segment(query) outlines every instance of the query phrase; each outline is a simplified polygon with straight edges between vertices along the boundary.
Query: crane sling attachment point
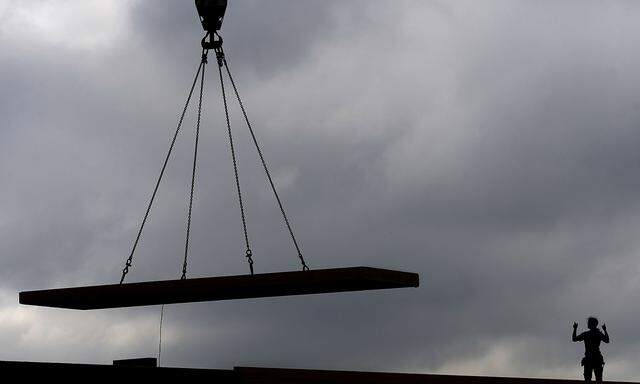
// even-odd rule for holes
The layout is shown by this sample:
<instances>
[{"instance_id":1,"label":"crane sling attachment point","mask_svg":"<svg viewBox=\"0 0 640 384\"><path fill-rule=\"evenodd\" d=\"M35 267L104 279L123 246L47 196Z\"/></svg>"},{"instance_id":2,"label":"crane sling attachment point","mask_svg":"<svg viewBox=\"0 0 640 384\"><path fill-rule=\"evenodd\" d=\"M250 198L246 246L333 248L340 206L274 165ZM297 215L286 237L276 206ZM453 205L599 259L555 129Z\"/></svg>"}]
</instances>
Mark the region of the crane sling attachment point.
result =
<instances>
[{"instance_id":1,"label":"crane sling attachment point","mask_svg":"<svg viewBox=\"0 0 640 384\"><path fill-rule=\"evenodd\" d=\"M196 5L205 34L201 41L202 51L201 58L165 158L129 255L125 262L119 284L55 289L20 292L19 297L20 304L77 309L96 309L221 300L266 297L410 287L417 287L419 283L419 274L367 267L334 268L310 271L280 197L233 77L223 47L223 40L219 33L226 8L226 0L195 0ZM187 272L191 224L197 168L197 159L205 80L205 71L210 50L215 51L234 176L243 232L245 251L244 255L249 265L249 275L245 275L187 279ZM137 283L123 283L133 264L133 259L184 120L185 115L199 79L199 90L193 159L187 212L184 254L180 279ZM248 234L246 214L240 185L239 170L230 121L224 74L230 83L269 184L302 267L302 271L259 274L254 274L254 262Z\"/></svg>"}]
</instances>

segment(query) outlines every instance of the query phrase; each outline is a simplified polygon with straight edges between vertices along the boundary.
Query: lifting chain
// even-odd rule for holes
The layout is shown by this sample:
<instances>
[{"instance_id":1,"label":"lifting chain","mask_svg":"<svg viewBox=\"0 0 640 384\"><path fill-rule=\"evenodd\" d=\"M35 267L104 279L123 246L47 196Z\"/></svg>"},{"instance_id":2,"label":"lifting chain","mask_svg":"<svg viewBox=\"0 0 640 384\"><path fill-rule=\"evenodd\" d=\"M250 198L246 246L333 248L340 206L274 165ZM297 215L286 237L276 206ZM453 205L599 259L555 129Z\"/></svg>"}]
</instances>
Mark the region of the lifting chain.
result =
<instances>
[{"instance_id":1,"label":"lifting chain","mask_svg":"<svg viewBox=\"0 0 640 384\"><path fill-rule=\"evenodd\" d=\"M119 283L122 284L132 265L134 254L141 237L142 232L148 218L152 206L165 171L173 149L178 135L180 131L184 118L187 109L194 91L200 73L203 68L204 64L202 61L199 65L191 87L189 91L188 96L181 114L169 148L160 173L156 183L145 213L140 227L128 258L126 259L125 266L122 271L122 275Z\"/></svg>"},{"instance_id":2,"label":"lifting chain","mask_svg":"<svg viewBox=\"0 0 640 384\"><path fill-rule=\"evenodd\" d=\"M258 154L269 183L302 266L303 271L309 270L293 231L291 223L286 213L265 159L249 119L235 82L230 71L222 46L222 38L216 31L211 35L208 31L201 41L202 49L201 61L192 84L161 170L129 256L126 260L122 273L120 284L124 282L126 276L132 266L133 256L138 245L152 206L182 125L186 111L190 103L198 79L200 76L200 85L192 172L186 228L186 235L184 256L181 279L186 279L188 261L189 243L193 202L197 165L197 158L204 86L205 69L207 62L207 54L210 49L215 50L220 81L227 128L234 171L235 181L240 210L246 249L245 254L252 276L254 272L253 254L250 245L247 227L247 223L240 185L238 167L230 121L222 68L224 67L243 115L245 121Z\"/></svg>"},{"instance_id":3,"label":"lifting chain","mask_svg":"<svg viewBox=\"0 0 640 384\"><path fill-rule=\"evenodd\" d=\"M229 66L223 51L222 46L220 46L216 51L216 52L220 51L218 62L222 61L231 83L236 97L242 112L243 116L252 138L252 140L259 156L270 186L273 192L291 238L297 252L298 257L302 265L302 270L305 271L310 270L303 256L299 245L294 233L289 219L286 213L282 202L277 191L263 154L249 119L245 108L232 75L230 71Z\"/></svg>"},{"instance_id":4,"label":"lifting chain","mask_svg":"<svg viewBox=\"0 0 640 384\"><path fill-rule=\"evenodd\" d=\"M253 260L252 256L253 256L249 241L244 207L240 185L238 172L238 168L230 122L226 94L222 72L222 68L224 61L224 54L221 43L223 39L219 39L220 45L214 48L218 64L218 69L224 108L225 112L226 121L234 172L237 194L238 198L244 237L246 247L245 254L250 270L252 276L254 273Z\"/></svg>"},{"instance_id":5,"label":"lifting chain","mask_svg":"<svg viewBox=\"0 0 640 384\"><path fill-rule=\"evenodd\" d=\"M185 247L184 256L181 279L186 279L188 256L190 232L192 213L193 199L197 166L197 160L199 136L202 108L203 93L208 50L203 48L201 59L202 69L199 94L197 118L196 123L196 130L193 161L190 193L188 210L187 221Z\"/></svg>"}]
</instances>

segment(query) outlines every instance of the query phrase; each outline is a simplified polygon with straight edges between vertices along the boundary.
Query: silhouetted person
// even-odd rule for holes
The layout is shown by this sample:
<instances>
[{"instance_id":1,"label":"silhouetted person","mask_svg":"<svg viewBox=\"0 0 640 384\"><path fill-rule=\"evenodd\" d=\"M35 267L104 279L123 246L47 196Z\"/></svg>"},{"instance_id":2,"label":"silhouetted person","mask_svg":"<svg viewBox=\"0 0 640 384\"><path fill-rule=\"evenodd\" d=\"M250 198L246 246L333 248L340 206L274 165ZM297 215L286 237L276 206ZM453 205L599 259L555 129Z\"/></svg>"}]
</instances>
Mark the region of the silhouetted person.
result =
<instances>
[{"instance_id":1,"label":"silhouetted person","mask_svg":"<svg viewBox=\"0 0 640 384\"><path fill-rule=\"evenodd\" d=\"M578 325L578 323L573 323L573 328L572 341L577 342L584 341L585 349L585 355L580 364L584 367L584 378L587 382L591 381L592 375L592 370L595 374L596 382L602 382L602 376L603 372L604 360L599 348L601 342L609 343L610 340L607 331L606 324L601 325L604 333L598 329L598 320L594 317L589 317L587 323L588 331L583 332L579 335L576 334Z\"/></svg>"}]
</instances>

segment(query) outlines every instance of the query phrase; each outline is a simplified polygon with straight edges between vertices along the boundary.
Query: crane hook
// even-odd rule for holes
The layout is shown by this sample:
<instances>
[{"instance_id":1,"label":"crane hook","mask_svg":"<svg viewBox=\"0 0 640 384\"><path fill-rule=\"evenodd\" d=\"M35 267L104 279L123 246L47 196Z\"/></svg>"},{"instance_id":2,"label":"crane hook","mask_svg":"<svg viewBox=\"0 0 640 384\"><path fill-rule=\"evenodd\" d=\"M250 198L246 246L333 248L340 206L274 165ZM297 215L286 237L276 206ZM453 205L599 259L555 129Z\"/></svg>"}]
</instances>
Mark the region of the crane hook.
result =
<instances>
[{"instance_id":1,"label":"crane hook","mask_svg":"<svg viewBox=\"0 0 640 384\"><path fill-rule=\"evenodd\" d=\"M221 36L216 32L213 33L207 32L201 41L201 45L203 49L203 50L207 50L212 49L216 50L222 47L223 40ZM207 40L208 37L208 42Z\"/></svg>"}]
</instances>

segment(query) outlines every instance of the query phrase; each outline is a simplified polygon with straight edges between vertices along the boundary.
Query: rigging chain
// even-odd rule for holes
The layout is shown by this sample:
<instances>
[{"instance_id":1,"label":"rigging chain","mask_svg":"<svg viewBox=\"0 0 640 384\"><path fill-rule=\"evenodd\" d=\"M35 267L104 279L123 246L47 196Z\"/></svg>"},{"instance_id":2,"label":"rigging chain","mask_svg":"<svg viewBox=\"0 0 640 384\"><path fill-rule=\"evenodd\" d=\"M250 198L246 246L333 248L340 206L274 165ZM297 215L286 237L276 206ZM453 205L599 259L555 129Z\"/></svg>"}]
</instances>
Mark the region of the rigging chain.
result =
<instances>
[{"instance_id":1,"label":"rigging chain","mask_svg":"<svg viewBox=\"0 0 640 384\"><path fill-rule=\"evenodd\" d=\"M244 119L249 130L254 144L259 156L271 188L273 192L287 228L298 255L303 271L310 270L304 258L297 240L295 236L289 219L287 216L281 200L277 191L269 170L265 159L252 127L245 108L232 75L221 45L216 50L219 66L224 66L228 75L229 79L231 83L236 97L244 117Z\"/></svg>"},{"instance_id":2,"label":"rigging chain","mask_svg":"<svg viewBox=\"0 0 640 384\"><path fill-rule=\"evenodd\" d=\"M301 263L303 271L309 270L293 231L292 227L276 188L265 159L252 127L222 48L222 38L216 33L220 40L212 42L205 43L206 36L202 39L203 51L200 64L195 76L164 162L131 251L123 269L120 284L122 284L132 265L133 257L148 217L178 135L199 76L201 75L197 122L191 185L187 223L184 260L181 279L186 279L190 229L197 160L197 155L204 83L204 75L207 58L208 48L214 48L218 63L219 74L228 133L233 163L236 186L240 209L246 248L245 255L249 264L251 274L254 273L252 254L249 241L245 214L238 173L238 168L230 122L226 94L222 72L222 67L224 66L232 86L259 157L268 180Z\"/></svg>"},{"instance_id":3,"label":"rigging chain","mask_svg":"<svg viewBox=\"0 0 640 384\"><path fill-rule=\"evenodd\" d=\"M224 52L222 52L221 44L215 48L215 50L218 63L218 69L226 120L227 128L234 171L235 180L240 210L246 249L245 254L250 270L252 276L254 272L252 253L248 236L246 220L238 173L238 167L236 158L233 138L229 116L228 107L222 71L224 59Z\"/></svg>"},{"instance_id":4,"label":"rigging chain","mask_svg":"<svg viewBox=\"0 0 640 384\"><path fill-rule=\"evenodd\" d=\"M160 173L155 185L152 195L150 199L140 227L130 253L128 258L126 259L125 266L122 271L122 275L119 283L122 284L132 265L133 257L141 236L144 227L148 218L151 208L156 196L159 186L164 174L178 135L180 131L184 118L187 109L194 91L200 73L204 66L204 61L201 60L192 84L188 94L188 96L181 114L174 134Z\"/></svg>"},{"instance_id":5,"label":"rigging chain","mask_svg":"<svg viewBox=\"0 0 640 384\"><path fill-rule=\"evenodd\" d=\"M207 56L208 50L203 48L201 61L202 67L199 95L197 119L193 162L191 184L189 201L187 221L186 235L184 256L181 280L186 279L188 256L190 231L192 212L194 190L195 184L199 136L201 118L205 70L207 62Z\"/></svg>"}]
</instances>

